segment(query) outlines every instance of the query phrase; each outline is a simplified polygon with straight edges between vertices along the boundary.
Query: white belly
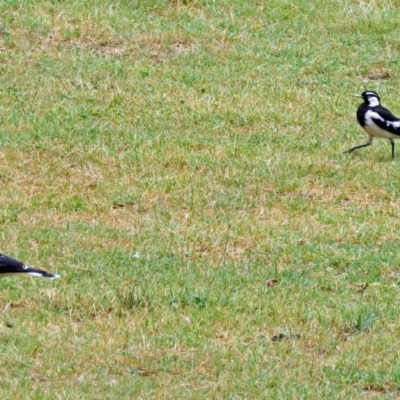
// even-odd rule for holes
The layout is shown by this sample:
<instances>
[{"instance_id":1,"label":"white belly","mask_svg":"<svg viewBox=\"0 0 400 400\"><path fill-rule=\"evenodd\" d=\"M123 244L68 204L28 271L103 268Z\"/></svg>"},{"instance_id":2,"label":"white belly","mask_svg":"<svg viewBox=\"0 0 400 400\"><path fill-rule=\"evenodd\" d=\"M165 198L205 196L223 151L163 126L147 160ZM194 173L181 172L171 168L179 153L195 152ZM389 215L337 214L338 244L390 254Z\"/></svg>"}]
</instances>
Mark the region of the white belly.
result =
<instances>
[{"instance_id":1,"label":"white belly","mask_svg":"<svg viewBox=\"0 0 400 400\"><path fill-rule=\"evenodd\" d=\"M378 126L373 122L369 125L365 125L364 128L366 132L367 132L369 136L382 138L393 139L400 139L400 136L398 135L393 134L385 130L384 130Z\"/></svg>"}]
</instances>

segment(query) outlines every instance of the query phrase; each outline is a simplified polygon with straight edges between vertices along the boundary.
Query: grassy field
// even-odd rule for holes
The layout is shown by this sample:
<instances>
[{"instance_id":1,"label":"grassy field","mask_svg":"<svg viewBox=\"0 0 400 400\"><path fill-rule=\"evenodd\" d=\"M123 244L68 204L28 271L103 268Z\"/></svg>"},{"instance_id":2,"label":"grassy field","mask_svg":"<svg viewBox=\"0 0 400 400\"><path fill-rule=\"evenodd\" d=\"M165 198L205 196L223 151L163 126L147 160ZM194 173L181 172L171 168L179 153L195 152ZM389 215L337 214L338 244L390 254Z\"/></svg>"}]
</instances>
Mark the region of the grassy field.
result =
<instances>
[{"instance_id":1,"label":"grassy field","mask_svg":"<svg viewBox=\"0 0 400 400\"><path fill-rule=\"evenodd\" d=\"M396 173L400 162L400 146L392 162L389 142L381 140L348 156L342 152L367 140L354 115L360 100L351 96L366 89L377 90L386 106L400 115L398 1L335 1L277 0L246 2L237 0L39 1L7 0L0 4L0 191L1 252L63 276L60 280L9 277L0 281L0 394L2 399L262 399L387 399L400 397L400 332L399 315L400 285L400 183ZM389 79L370 80L368 74L389 73Z\"/></svg>"}]
</instances>

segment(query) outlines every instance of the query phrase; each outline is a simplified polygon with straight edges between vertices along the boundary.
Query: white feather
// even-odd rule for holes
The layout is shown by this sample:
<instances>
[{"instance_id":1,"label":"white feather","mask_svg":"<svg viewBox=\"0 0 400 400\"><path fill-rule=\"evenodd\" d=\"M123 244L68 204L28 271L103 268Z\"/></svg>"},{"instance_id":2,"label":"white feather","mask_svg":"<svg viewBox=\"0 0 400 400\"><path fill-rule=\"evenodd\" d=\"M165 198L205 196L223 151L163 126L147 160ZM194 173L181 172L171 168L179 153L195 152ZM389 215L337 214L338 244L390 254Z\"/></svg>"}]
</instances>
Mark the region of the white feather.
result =
<instances>
[{"instance_id":1,"label":"white feather","mask_svg":"<svg viewBox=\"0 0 400 400\"><path fill-rule=\"evenodd\" d=\"M400 139L400 136L391 133L379 127L372 119L378 119L382 121L385 121L378 113L374 111L368 110L365 116L365 121L366 125L363 127L370 136L375 137L390 139ZM391 122L386 120L386 125L390 124L396 128L400 128L400 121Z\"/></svg>"},{"instance_id":2,"label":"white feather","mask_svg":"<svg viewBox=\"0 0 400 400\"><path fill-rule=\"evenodd\" d=\"M380 104L380 103L377 97L373 96L374 97L368 97L368 100L369 106L374 107L379 106Z\"/></svg>"}]
</instances>

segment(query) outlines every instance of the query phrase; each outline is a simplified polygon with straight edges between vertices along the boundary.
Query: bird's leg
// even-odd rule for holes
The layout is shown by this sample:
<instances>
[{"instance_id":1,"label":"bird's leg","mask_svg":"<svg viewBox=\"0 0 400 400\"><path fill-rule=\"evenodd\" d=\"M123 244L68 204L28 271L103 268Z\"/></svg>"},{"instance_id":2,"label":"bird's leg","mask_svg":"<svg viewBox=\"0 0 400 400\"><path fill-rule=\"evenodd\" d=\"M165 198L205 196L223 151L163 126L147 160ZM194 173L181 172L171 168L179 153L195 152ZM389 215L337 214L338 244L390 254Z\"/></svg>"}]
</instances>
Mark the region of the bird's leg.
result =
<instances>
[{"instance_id":1,"label":"bird's leg","mask_svg":"<svg viewBox=\"0 0 400 400\"><path fill-rule=\"evenodd\" d=\"M395 149L395 144L393 139L389 139L390 143L391 143L392 151L392 159L394 159Z\"/></svg>"},{"instance_id":2,"label":"bird's leg","mask_svg":"<svg viewBox=\"0 0 400 400\"><path fill-rule=\"evenodd\" d=\"M367 147L367 146L371 145L372 141L373 141L373 137L371 136L370 135L369 141L365 144L353 147L343 153L351 154L349 153L351 153L355 150L363 147ZM395 148L393 147L392 147L393 150ZM391 138L390 140L392 140ZM394 146L394 144L392 145Z\"/></svg>"}]
</instances>

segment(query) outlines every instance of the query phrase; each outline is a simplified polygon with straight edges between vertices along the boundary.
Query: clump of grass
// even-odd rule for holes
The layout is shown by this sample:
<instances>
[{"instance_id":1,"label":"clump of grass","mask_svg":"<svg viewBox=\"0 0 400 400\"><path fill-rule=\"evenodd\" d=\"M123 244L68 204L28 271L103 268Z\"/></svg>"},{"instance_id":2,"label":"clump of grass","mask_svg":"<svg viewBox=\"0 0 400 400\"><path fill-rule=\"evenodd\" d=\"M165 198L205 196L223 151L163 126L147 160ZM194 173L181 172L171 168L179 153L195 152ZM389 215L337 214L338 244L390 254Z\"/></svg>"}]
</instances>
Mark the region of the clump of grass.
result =
<instances>
[{"instance_id":1,"label":"clump of grass","mask_svg":"<svg viewBox=\"0 0 400 400\"><path fill-rule=\"evenodd\" d=\"M128 310L141 309L150 309L152 306L152 296L151 291L151 287L147 284L141 284L134 282L129 285L125 284L124 283L123 287L117 289L116 295L119 303L122 309Z\"/></svg>"},{"instance_id":2,"label":"clump of grass","mask_svg":"<svg viewBox=\"0 0 400 400\"><path fill-rule=\"evenodd\" d=\"M358 331L361 332L366 332L370 330L371 329L374 322L377 318L377 315L373 312L369 312L365 313L360 313L357 318L356 326L355 326Z\"/></svg>"},{"instance_id":3,"label":"clump of grass","mask_svg":"<svg viewBox=\"0 0 400 400\"><path fill-rule=\"evenodd\" d=\"M178 298L173 298L170 303L173 307L184 306L182 307L190 306L194 306L200 309L206 307L207 299L207 294L203 292L195 292L185 287L181 294Z\"/></svg>"}]
</instances>

